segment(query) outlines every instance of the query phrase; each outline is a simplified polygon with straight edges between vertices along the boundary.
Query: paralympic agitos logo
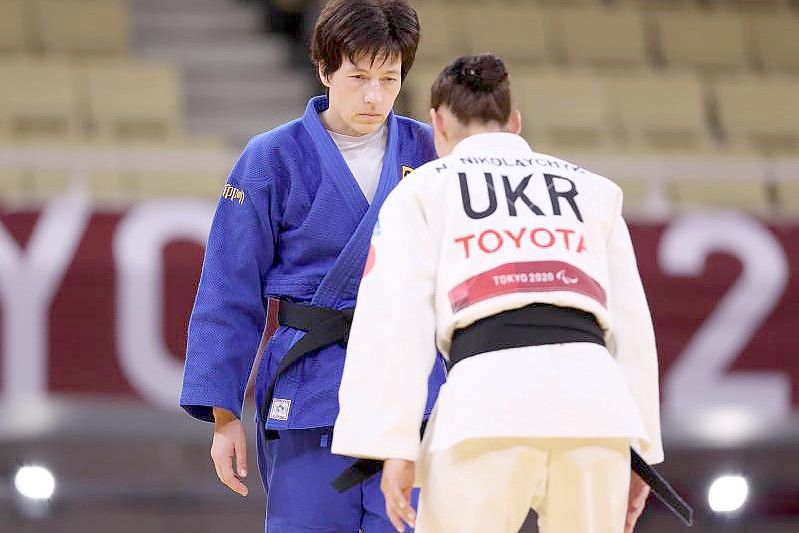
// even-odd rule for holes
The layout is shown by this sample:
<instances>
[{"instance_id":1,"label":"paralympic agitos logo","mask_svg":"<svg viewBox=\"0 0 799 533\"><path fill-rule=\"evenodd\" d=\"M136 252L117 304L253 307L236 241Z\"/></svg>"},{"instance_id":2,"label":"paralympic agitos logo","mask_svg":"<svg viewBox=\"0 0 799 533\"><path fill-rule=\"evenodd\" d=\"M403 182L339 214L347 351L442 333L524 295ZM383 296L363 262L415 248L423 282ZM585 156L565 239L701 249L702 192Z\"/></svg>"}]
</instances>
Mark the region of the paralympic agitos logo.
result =
<instances>
[{"instance_id":1,"label":"paralympic agitos logo","mask_svg":"<svg viewBox=\"0 0 799 533\"><path fill-rule=\"evenodd\" d=\"M561 281L565 285L573 285L579 283L579 279L577 278L568 276L565 269L558 270L555 275L555 278Z\"/></svg>"}]
</instances>

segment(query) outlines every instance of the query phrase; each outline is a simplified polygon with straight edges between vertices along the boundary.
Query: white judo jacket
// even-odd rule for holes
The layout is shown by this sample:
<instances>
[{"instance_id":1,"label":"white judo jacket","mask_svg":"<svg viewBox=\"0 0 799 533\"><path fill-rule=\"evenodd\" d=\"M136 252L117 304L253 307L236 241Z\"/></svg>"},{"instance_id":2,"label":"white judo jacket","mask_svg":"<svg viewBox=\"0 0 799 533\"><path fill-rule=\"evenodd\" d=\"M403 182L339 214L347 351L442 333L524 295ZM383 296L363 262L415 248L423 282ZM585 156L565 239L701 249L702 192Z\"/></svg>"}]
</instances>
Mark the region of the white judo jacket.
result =
<instances>
[{"instance_id":1,"label":"white judo jacket","mask_svg":"<svg viewBox=\"0 0 799 533\"><path fill-rule=\"evenodd\" d=\"M425 441L425 452L442 449L470 439L496 437L626 437L649 464L663 461L659 416L658 363L652 322L626 222L622 219L622 190L609 180L563 160L533 151L521 137L506 132L473 135L458 144L451 155L426 164L407 176L389 196L381 210L359 292L339 395L340 411L335 427L332 452L355 457L419 459L421 424L427 392L427 381L435 359L434 344L447 357L454 331L489 315L539 302L593 312L604 332L607 348L597 344L575 343L507 349L468 358L454 367L441 391Z\"/></svg>"}]
</instances>

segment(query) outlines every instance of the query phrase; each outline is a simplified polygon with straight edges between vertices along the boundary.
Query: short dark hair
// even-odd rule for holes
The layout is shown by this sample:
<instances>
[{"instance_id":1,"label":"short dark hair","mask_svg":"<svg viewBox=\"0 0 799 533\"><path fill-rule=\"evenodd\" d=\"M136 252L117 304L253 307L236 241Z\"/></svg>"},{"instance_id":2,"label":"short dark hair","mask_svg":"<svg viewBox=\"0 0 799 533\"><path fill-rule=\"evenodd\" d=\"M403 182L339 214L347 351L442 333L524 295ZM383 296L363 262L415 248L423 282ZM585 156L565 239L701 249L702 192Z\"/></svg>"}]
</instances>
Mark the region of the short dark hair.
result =
<instances>
[{"instance_id":1,"label":"short dark hair","mask_svg":"<svg viewBox=\"0 0 799 533\"><path fill-rule=\"evenodd\" d=\"M437 109L444 104L463 125L478 120L484 123L495 121L504 124L509 120L511 111L511 99L509 77L503 61L490 53L461 57L443 70L433 84L431 91L431 108Z\"/></svg>"},{"instance_id":2,"label":"short dark hair","mask_svg":"<svg viewBox=\"0 0 799 533\"><path fill-rule=\"evenodd\" d=\"M324 7L315 24L311 45L311 57L317 68L321 68L323 76L329 76L340 68L345 57L353 63L364 56L371 57L372 62L378 59L399 57L402 61L401 76L403 80L412 66L418 46L420 30L417 12L404 0L331 0Z\"/></svg>"}]
</instances>

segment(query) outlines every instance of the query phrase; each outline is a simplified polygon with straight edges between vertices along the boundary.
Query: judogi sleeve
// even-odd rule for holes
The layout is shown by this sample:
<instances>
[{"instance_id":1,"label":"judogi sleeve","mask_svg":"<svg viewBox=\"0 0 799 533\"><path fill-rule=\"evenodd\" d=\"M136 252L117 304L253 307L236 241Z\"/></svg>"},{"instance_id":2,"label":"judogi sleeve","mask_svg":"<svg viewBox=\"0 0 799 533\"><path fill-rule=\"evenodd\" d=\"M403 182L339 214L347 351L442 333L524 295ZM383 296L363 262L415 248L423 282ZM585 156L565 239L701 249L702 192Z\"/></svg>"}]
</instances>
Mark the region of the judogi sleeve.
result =
<instances>
[{"instance_id":1,"label":"judogi sleeve","mask_svg":"<svg viewBox=\"0 0 799 533\"><path fill-rule=\"evenodd\" d=\"M428 379L436 358L435 339L434 291L436 264L435 250L421 205L404 181L390 195L382 208L372 241L370 255L360 287L339 394L340 410L335 427L332 448L333 453L350 456L376 459L397 458L416 460L420 441L420 430L427 394Z\"/></svg>"},{"instance_id":2,"label":"judogi sleeve","mask_svg":"<svg viewBox=\"0 0 799 533\"><path fill-rule=\"evenodd\" d=\"M621 214L622 197L620 192L617 204L616 215L609 235L608 246L609 273L611 296L609 304L613 327L609 348L619 364L635 401L649 437L649 442L634 446L647 463L656 464L663 461L663 452L661 439L657 352L653 326L649 308L638 269L635 254L627 225Z\"/></svg>"},{"instance_id":3,"label":"judogi sleeve","mask_svg":"<svg viewBox=\"0 0 799 533\"><path fill-rule=\"evenodd\" d=\"M234 168L223 190L211 227L195 304L190 318L184 375L180 404L192 416L205 421L213 421L212 407L221 407L227 409L240 417L245 391L266 319L266 304L263 297L263 283L273 258L274 242L270 210L269 183L263 175L263 165L252 146L248 146Z\"/></svg>"}]
</instances>

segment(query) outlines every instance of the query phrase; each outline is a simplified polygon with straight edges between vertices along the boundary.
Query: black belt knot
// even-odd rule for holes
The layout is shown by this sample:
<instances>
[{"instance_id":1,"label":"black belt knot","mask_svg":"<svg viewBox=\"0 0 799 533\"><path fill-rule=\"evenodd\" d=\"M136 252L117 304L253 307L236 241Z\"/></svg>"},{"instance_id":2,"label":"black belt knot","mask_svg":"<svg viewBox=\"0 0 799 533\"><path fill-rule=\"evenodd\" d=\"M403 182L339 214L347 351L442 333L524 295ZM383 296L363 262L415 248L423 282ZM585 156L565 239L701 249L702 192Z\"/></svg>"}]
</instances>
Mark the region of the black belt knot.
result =
<instances>
[{"instance_id":1,"label":"black belt knot","mask_svg":"<svg viewBox=\"0 0 799 533\"><path fill-rule=\"evenodd\" d=\"M280 325L307 332L304 336L288 350L279 364L265 392L260 409L260 423L265 432L264 437L268 440L278 438L278 432L266 429L269 411L279 377L291 366L308 354L327 346L337 343L343 347L347 345L354 309L340 310L295 303L281 300L279 304L278 315L278 321Z\"/></svg>"},{"instance_id":2,"label":"black belt knot","mask_svg":"<svg viewBox=\"0 0 799 533\"><path fill-rule=\"evenodd\" d=\"M354 313L354 308L340 310L294 303L280 300L278 314L278 324L307 332L324 329L335 333L343 338L336 341L345 348L347 343Z\"/></svg>"}]
</instances>

